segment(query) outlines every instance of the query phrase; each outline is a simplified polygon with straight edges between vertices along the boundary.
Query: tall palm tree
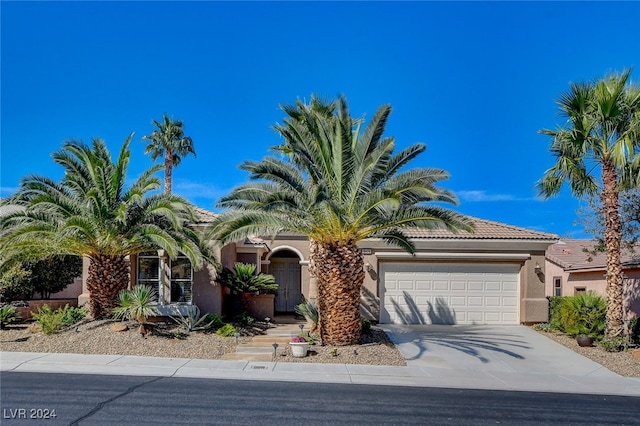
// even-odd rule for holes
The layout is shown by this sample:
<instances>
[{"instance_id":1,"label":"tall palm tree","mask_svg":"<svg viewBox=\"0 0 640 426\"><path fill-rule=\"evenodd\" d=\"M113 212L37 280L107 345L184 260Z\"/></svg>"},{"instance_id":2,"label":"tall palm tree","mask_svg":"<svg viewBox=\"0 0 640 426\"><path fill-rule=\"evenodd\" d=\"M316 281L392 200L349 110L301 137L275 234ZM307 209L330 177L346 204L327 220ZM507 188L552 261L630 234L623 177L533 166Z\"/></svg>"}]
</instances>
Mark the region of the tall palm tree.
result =
<instances>
[{"instance_id":1,"label":"tall palm tree","mask_svg":"<svg viewBox=\"0 0 640 426\"><path fill-rule=\"evenodd\" d=\"M103 141L96 139L90 146L78 141L66 141L61 149L53 154L54 161L65 169L65 175L59 183L42 176L30 175L23 178L19 190L10 198L9 203L24 206L23 210L4 216L0 220L0 255L4 260L26 254L35 258L53 254L87 256L90 261L86 286L91 293L90 306L92 315L97 318L109 315L117 300L118 293L129 286L128 256L151 250L164 249L172 259L181 253L188 257L196 269L202 266L204 260L215 261L201 240L199 232L189 224L195 223L192 207L182 198L168 194L149 195L149 192L160 188L160 180L153 174L162 169L159 165L147 170L126 190L125 182L130 156L131 134L123 144L117 162L113 163L110 154Z\"/></svg>"},{"instance_id":2,"label":"tall palm tree","mask_svg":"<svg viewBox=\"0 0 640 426\"><path fill-rule=\"evenodd\" d=\"M164 190L168 195L172 190L172 169L180 164L183 157L189 154L196 156L191 137L184 136L183 126L183 122L178 120L174 121L169 118L164 114L162 123L153 119L153 124L158 128L147 136L143 136L143 141L150 141L145 149L145 154L151 154L152 161L163 156L164 159Z\"/></svg>"},{"instance_id":3,"label":"tall palm tree","mask_svg":"<svg viewBox=\"0 0 640 426\"><path fill-rule=\"evenodd\" d=\"M547 170L537 185L540 193L547 198L558 194L564 182L568 183L573 194L578 197L599 195L603 205L605 225L605 243L607 256L607 298L606 337L611 338L624 335L623 312L623 278L620 254L621 230L619 210L619 191L638 185L640 154L640 87L629 84L630 70L625 70L621 74L611 75L593 82L572 83L568 92L562 94L557 102L561 114L567 118L566 123L554 130L545 129L540 132L553 138L550 149L556 160L555 165Z\"/></svg>"},{"instance_id":4,"label":"tall palm tree","mask_svg":"<svg viewBox=\"0 0 640 426\"><path fill-rule=\"evenodd\" d=\"M414 245L402 230L408 227L462 229L471 230L470 220L444 208L423 204L432 201L456 203L456 196L449 191L435 187L436 183L449 176L441 169L423 168L401 171L404 166L426 149L423 144L415 144L394 155L394 138L382 138L391 106L381 106L362 133L363 120L351 118L345 97L328 104L313 96L309 105L299 102L293 106L280 106L287 115L284 125L274 127L284 137L284 143L275 149L288 154L285 159L269 156L259 162L247 161L241 165L255 182L250 182L233 190L219 201L219 206L230 209L222 213L211 234L222 243L236 241L250 235L274 235L283 231L291 231L310 238L310 259L318 286L319 325L323 342L333 345L359 344L361 331L360 292L364 280L363 257L356 243L369 237L376 237L413 253Z\"/></svg>"}]
</instances>

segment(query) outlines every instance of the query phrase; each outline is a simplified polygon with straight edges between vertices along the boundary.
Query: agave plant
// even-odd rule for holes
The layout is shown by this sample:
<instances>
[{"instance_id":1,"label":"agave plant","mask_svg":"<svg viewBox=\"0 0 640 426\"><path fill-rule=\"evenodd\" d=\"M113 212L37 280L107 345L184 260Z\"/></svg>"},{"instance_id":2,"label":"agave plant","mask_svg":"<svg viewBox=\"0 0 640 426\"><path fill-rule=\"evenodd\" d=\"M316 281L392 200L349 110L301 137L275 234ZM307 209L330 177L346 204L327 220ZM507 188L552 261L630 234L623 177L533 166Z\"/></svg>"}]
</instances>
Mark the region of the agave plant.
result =
<instances>
[{"instance_id":1,"label":"agave plant","mask_svg":"<svg viewBox=\"0 0 640 426\"><path fill-rule=\"evenodd\" d=\"M193 331L202 331L211 329L218 320L216 317L210 317L209 315L201 316L201 312L196 305L191 306L186 315L184 315L177 311L177 307L175 307L176 315L172 315L171 319L177 323L186 333Z\"/></svg>"}]
</instances>

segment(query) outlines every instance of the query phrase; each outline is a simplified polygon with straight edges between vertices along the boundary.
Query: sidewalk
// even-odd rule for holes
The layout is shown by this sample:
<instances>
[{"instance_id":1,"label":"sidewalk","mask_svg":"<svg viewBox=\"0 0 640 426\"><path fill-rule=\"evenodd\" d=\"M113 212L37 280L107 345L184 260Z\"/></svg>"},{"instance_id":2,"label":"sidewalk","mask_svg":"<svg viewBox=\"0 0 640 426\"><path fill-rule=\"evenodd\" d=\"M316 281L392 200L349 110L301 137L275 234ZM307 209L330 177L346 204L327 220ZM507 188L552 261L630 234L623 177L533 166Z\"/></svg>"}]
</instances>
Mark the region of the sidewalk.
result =
<instances>
[{"instance_id":1,"label":"sidewalk","mask_svg":"<svg viewBox=\"0 0 640 426\"><path fill-rule=\"evenodd\" d=\"M141 376L280 381L301 381L308 382L455 388L526 391L640 396L640 379L622 377L605 370L592 375L572 375L513 373L448 369L411 365L404 367L334 364L266 362L163 358L110 355L51 354L41 353L0 352L0 371L82 374L131 375Z\"/></svg>"}]
</instances>

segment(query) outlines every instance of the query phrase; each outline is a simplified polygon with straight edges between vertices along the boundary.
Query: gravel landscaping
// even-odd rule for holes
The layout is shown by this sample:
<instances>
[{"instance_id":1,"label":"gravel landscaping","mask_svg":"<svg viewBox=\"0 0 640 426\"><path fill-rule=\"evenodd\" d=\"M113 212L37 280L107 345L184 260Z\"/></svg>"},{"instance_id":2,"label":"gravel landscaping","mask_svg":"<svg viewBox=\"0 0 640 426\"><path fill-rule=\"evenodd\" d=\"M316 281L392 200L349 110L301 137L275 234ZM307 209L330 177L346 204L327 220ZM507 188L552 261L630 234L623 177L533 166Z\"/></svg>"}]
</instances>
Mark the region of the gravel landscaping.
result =
<instances>
[{"instance_id":1,"label":"gravel landscaping","mask_svg":"<svg viewBox=\"0 0 640 426\"><path fill-rule=\"evenodd\" d=\"M184 335L173 325L157 324L154 328L153 332L144 337L138 332L138 327L133 323L128 323L128 330L120 332L112 330L112 326L120 323L110 320L81 322L77 328L73 327L52 335L46 335L41 332L32 333L27 325L22 324L8 327L0 332L1 351L28 352L132 355L158 357L181 358L219 359L226 354L236 352L236 337L221 337L214 333L194 332ZM383 331L373 328L371 333L364 336L361 345L336 347L315 345L310 346L309 356L302 358L293 358L288 348L283 355L278 355L276 361L282 362L331 363L381 365L406 365L405 360ZM263 323L257 323L252 327L242 328L238 343L250 342L252 335L260 334L265 327Z\"/></svg>"},{"instance_id":2,"label":"gravel landscaping","mask_svg":"<svg viewBox=\"0 0 640 426\"><path fill-rule=\"evenodd\" d=\"M154 328L153 332L143 337L134 323L128 323L128 330L120 332L112 330L112 326L120 323L110 320L84 321L78 325L52 335L46 335L41 332L32 332L27 324L12 325L0 332L0 349L4 351L127 355L178 358L220 359L226 354L235 352L237 343L245 343L251 341L251 336L260 334L268 325L258 323L251 327L241 328L241 337L221 337L214 333L192 332L186 336L173 325L165 324L157 324ZM405 360L383 331L373 327L371 333L364 336L361 345L336 347L315 345L310 347L309 356L302 358L293 358L288 348L284 354L277 356L276 361L285 362L362 364L406 366ZM559 333L537 331L542 335L549 338L623 376L640 378L640 360L633 357L630 351L624 352L607 352L600 345L588 348L579 347L575 339Z\"/></svg>"},{"instance_id":3,"label":"gravel landscaping","mask_svg":"<svg viewBox=\"0 0 640 426\"><path fill-rule=\"evenodd\" d=\"M602 346L596 345L592 347L580 347L577 343L576 339L560 333L535 330L544 336L574 351L579 354L600 364L611 371L623 376L640 378L640 359L633 357L631 351L621 352L607 352Z\"/></svg>"}]
</instances>

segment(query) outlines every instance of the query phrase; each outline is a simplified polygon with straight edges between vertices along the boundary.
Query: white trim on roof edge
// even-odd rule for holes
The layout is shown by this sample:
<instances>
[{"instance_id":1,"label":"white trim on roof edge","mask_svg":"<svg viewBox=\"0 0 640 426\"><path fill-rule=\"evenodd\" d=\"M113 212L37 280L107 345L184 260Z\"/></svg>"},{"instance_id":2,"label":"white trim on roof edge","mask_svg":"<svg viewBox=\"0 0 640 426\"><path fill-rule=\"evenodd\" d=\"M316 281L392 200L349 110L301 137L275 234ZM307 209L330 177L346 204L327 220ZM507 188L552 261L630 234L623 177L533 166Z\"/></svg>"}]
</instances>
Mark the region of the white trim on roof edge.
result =
<instances>
[{"instance_id":1,"label":"white trim on roof edge","mask_svg":"<svg viewBox=\"0 0 640 426\"><path fill-rule=\"evenodd\" d=\"M520 261L527 260L531 258L530 254L526 253L470 253L448 252L428 252L430 253L419 252L414 255L404 252L375 252L375 256L381 259L435 259L441 259L476 260L480 259L485 260L516 260Z\"/></svg>"}]
</instances>

